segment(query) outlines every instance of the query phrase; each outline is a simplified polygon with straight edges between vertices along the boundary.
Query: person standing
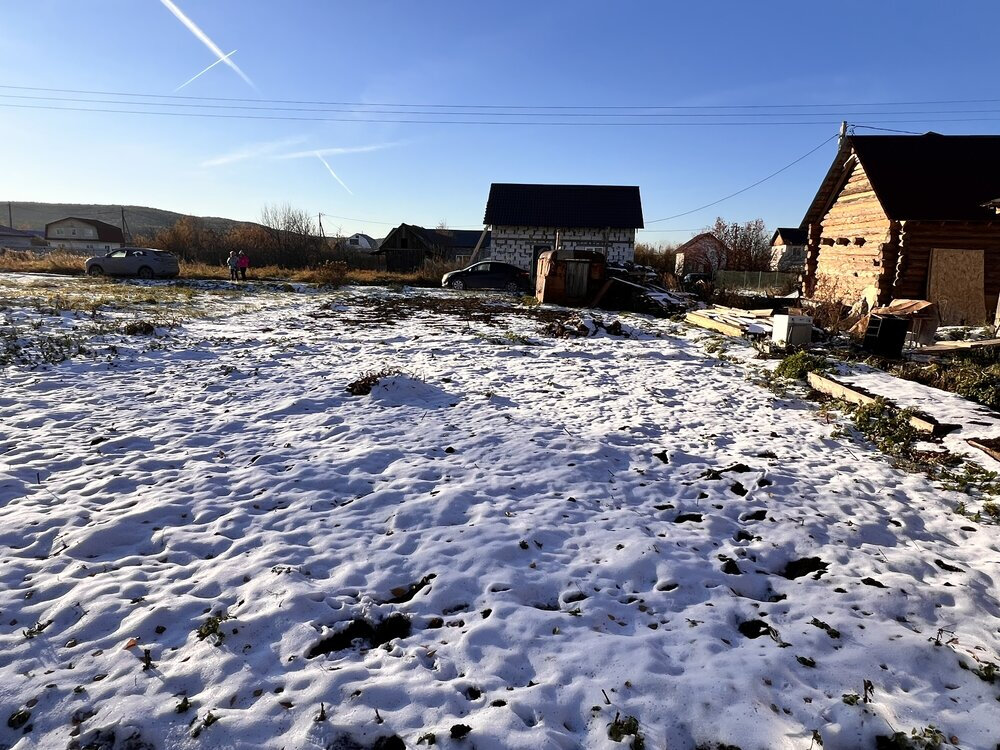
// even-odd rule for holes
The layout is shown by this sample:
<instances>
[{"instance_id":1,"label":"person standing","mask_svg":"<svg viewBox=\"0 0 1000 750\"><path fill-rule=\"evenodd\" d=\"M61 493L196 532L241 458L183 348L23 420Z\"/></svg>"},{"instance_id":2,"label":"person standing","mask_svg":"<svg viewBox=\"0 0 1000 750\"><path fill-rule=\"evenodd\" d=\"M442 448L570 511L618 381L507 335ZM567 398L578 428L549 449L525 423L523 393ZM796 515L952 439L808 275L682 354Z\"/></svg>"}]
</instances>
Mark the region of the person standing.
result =
<instances>
[{"instance_id":1,"label":"person standing","mask_svg":"<svg viewBox=\"0 0 1000 750\"><path fill-rule=\"evenodd\" d=\"M230 272L230 280L238 280L238 270L239 260L236 251L231 251L228 257L227 262Z\"/></svg>"},{"instance_id":2,"label":"person standing","mask_svg":"<svg viewBox=\"0 0 1000 750\"><path fill-rule=\"evenodd\" d=\"M244 250L240 250L238 258L238 268L243 281L246 281L247 270L250 264L249 259Z\"/></svg>"}]
</instances>

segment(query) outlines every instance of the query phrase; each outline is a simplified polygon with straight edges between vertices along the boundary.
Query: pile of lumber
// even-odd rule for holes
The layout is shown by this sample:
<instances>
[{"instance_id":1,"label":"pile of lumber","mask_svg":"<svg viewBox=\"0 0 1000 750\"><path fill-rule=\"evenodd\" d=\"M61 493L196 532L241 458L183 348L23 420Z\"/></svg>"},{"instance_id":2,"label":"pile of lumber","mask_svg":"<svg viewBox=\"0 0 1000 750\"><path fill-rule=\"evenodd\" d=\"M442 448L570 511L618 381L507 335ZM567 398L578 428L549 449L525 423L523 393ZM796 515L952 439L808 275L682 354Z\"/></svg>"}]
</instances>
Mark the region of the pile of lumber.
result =
<instances>
[{"instance_id":1,"label":"pile of lumber","mask_svg":"<svg viewBox=\"0 0 1000 750\"><path fill-rule=\"evenodd\" d=\"M773 309L746 310L722 306L714 306L710 308L690 312L686 314L685 318L688 323L731 336L754 338L762 336L770 337L772 330L772 323Z\"/></svg>"}]
</instances>

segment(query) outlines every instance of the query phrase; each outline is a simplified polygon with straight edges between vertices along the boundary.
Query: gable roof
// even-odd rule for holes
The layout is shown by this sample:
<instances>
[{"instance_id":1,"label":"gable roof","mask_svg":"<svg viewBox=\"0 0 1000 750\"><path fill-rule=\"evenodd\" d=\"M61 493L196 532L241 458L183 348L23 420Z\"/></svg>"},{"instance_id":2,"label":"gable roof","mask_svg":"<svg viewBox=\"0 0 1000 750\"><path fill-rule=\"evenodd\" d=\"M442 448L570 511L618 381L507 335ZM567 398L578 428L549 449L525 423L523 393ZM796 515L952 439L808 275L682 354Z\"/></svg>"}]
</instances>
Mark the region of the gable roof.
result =
<instances>
[{"instance_id":1,"label":"gable roof","mask_svg":"<svg viewBox=\"0 0 1000 750\"><path fill-rule=\"evenodd\" d=\"M843 139L834 161L801 225L802 230L821 219L841 188L853 159L857 159L866 172L875 193L888 217L893 220L988 220L993 216L985 204L1000 195L1000 136L964 135L944 135L931 132L922 135L904 135L848 136Z\"/></svg>"},{"instance_id":2,"label":"gable roof","mask_svg":"<svg viewBox=\"0 0 1000 750\"><path fill-rule=\"evenodd\" d=\"M99 220L81 217L65 217L63 218L46 224L46 237L49 237L49 227L67 220L75 220L93 226L97 231L97 239L106 242L124 243L124 236L121 228L111 224Z\"/></svg>"},{"instance_id":3,"label":"gable roof","mask_svg":"<svg viewBox=\"0 0 1000 750\"><path fill-rule=\"evenodd\" d=\"M788 227L778 227L772 236L771 245L773 246L780 236L786 245L803 245L807 243L808 233L805 229Z\"/></svg>"},{"instance_id":4,"label":"gable roof","mask_svg":"<svg viewBox=\"0 0 1000 750\"><path fill-rule=\"evenodd\" d=\"M526 226L598 228L626 228L635 229L644 227L639 186L515 184L511 183L492 183L484 220L485 224L495 226Z\"/></svg>"},{"instance_id":5,"label":"gable roof","mask_svg":"<svg viewBox=\"0 0 1000 750\"><path fill-rule=\"evenodd\" d=\"M385 238L379 242L379 252L392 246L397 233L407 230L414 235L428 248L438 248L442 250L474 249L478 242L483 230L466 230L430 229L404 223L391 230ZM491 243L491 232L487 231L481 250L489 248Z\"/></svg>"},{"instance_id":6,"label":"gable roof","mask_svg":"<svg viewBox=\"0 0 1000 750\"><path fill-rule=\"evenodd\" d=\"M702 244L705 240L710 241L718 247L724 249L728 249L727 245L720 239L711 232L704 232L693 237L675 249L674 253L683 253Z\"/></svg>"},{"instance_id":7,"label":"gable roof","mask_svg":"<svg viewBox=\"0 0 1000 750\"><path fill-rule=\"evenodd\" d=\"M431 229L410 225L411 230L422 236L428 244L435 245L444 248L458 249L463 248L474 248L482 234L482 230L465 230ZM491 233L487 232L483 245L484 249L490 246Z\"/></svg>"},{"instance_id":8,"label":"gable roof","mask_svg":"<svg viewBox=\"0 0 1000 750\"><path fill-rule=\"evenodd\" d=\"M7 236L29 238L35 238L37 235L31 232L16 229L2 225L0 225L0 236Z\"/></svg>"}]
</instances>

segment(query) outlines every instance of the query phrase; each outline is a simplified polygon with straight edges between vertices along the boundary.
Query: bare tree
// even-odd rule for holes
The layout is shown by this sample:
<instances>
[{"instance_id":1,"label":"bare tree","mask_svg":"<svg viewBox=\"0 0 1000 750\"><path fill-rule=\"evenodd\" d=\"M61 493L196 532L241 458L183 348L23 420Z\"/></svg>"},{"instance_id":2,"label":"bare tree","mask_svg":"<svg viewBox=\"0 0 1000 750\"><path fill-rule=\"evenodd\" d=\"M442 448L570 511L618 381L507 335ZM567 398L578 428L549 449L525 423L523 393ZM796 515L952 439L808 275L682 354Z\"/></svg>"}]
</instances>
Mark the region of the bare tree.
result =
<instances>
[{"instance_id":1,"label":"bare tree","mask_svg":"<svg viewBox=\"0 0 1000 750\"><path fill-rule=\"evenodd\" d=\"M718 216L710 230L727 248L726 262L724 267L728 270L769 270L771 254L770 239L764 220L758 218L741 223L734 221L728 221Z\"/></svg>"},{"instance_id":2,"label":"bare tree","mask_svg":"<svg viewBox=\"0 0 1000 750\"><path fill-rule=\"evenodd\" d=\"M311 214L286 204L266 204L262 209L260 223L270 234L275 248L269 261L292 267L302 267L318 261L323 244Z\"/></svg>"}]
</instances>

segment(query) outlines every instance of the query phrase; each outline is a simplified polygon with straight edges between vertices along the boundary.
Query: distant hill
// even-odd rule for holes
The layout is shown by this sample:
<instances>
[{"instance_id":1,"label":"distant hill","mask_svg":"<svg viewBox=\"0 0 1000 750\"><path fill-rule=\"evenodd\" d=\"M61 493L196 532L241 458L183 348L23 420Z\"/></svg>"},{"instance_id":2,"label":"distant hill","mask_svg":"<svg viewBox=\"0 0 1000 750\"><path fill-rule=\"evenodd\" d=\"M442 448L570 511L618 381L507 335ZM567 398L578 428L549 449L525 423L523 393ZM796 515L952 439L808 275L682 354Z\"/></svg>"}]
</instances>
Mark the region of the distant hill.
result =
<instances>
[{"instance_id":1,"label":"distant hill","mask_svg":"<svg viewBox=\"0 0 1000 750\"><path fill-rule=\"evenodd\" d=\"M172 226L180 219L189 215L155 208L128 205L124 206L94 204L43 203L13 201L11 204L14 228L43 231L48 222L71 216L96 219L121 227L121 211L124 207L126 221L132 234L149 234ZM199 219L204 228L223 233L233 227L252 223L217 217L190 217ZM0 204L0 226L8 223L7 202L3 200Z\"/></svg>"}]
</instances>

